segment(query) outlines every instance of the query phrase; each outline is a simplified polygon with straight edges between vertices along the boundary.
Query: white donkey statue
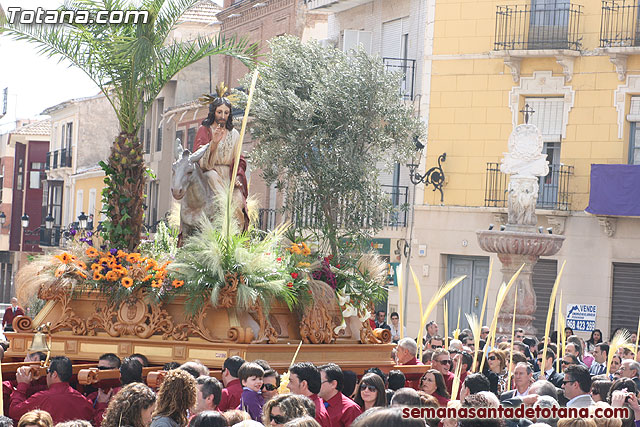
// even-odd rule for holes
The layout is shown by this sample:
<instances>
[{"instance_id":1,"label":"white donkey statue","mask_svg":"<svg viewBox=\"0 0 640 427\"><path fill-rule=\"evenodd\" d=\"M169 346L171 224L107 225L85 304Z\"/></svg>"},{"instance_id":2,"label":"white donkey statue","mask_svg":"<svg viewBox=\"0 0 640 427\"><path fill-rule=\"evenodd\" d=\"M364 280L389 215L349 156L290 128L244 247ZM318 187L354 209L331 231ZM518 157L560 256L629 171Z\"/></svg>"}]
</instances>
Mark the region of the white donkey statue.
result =
<instances>
[{"instance_id":1,"label":"white donkey statue","mask_svg":"<svg viewBox=\"0 0 640 427\"><path fill-rule=\"evenodd\" d=\"M192 235L199 220L204 215L208 218L212 218L217 209L216 198L207 178L199 165L199 161L205 153L208 144L203 146L193 153L182 147L180 139L176 139L175 156L175 161L172 166L172 174L171 191L174 198L180 202L181 207L180 216L181 224L180 228L183 238Z\"/></svg>"}]
</instances>

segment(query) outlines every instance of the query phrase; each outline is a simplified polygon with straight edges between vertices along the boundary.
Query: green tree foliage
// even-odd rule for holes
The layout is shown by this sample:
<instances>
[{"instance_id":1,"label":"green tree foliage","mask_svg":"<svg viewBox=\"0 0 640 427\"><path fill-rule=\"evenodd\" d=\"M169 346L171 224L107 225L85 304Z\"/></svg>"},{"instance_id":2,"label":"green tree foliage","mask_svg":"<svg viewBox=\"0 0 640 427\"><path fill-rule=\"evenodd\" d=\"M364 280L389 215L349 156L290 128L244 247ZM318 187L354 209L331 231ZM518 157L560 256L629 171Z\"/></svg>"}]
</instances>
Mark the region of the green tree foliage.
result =
<instances>
[{"instance_id":1,"label":"green tree foliage","mask_svg":"<svg viewBox=\"0 0 640 427\"><path fill-rule=\"evenodd\" d=\"M305 44L293 36L284 36L271 41L271 55L266 63L257 65L261 75L251 108L253 137L259 142L251 154L252 163L261 168L268 183L275 183L286 195L285 210L293 213L294 228L311 230L326 243L333 254L339 251L340 237L367 237L381 228L384 216L390 209L389 197L382 192L377 164L384 162L389 169L396 162L405 163L415 149L414 137L424 137L425 131L422 123L400 97L401 74L388 72L379 57L372 57L361 51L352 51L350 55L333 48L326 48L314 41Z\"/></svg>"},{"instance_id":2,"label":"green tree foliage","mask_svg":"<svg viewBox=\"0 0 640 427\"><path fill-rule=\"evenodd\" d=\"M106 235L112 246L133 251L139 244L143 220L143 194L146 181L143 145L138 136L146 113L161 90L179 71L205 57L216 54L226 54L237 58L248 64L256 58L257 46L240 39L220 37L213 38L201 37L188 41L168 41L169 35L184 12L196 4L198 0L70 0L60 10L87 10L93 18L101 10L148 11L149 17L147 23L100 24L24 25L17 21L10 25L6 16L0 15L0 34L7 34L17 39L33 42L44 55L66 59L86 73L98 86L112 105L120 124L120 133L115 139L109 159L100 163L106 175L103 195L104 211L108 219L103 224Z\"/></svg>"}]
</instances>

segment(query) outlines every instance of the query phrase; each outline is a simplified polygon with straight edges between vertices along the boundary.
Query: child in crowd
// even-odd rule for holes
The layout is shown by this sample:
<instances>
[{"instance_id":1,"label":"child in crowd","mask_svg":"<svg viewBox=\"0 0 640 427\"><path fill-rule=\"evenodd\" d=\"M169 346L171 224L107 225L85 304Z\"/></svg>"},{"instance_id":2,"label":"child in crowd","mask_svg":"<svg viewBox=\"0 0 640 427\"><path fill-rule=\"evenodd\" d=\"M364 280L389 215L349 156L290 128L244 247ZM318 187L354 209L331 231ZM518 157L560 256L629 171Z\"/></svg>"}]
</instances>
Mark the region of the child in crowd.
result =
<instances>
[{"instance_id":1,"label":"child in crowd","mask_svg":"<svg viewBox=\"0 0 640 427\"><path fill-rule=\"evenodd\" d=\"M238 409L248 412L253 420L258 421L262 421L262 408L264 404L264 400L262 396L261 390L263 383L264 370L261 366L255 363L246 362L238 369L238 378L241 382L243 388L240 405Z\"/></svg>"}]
</instances>

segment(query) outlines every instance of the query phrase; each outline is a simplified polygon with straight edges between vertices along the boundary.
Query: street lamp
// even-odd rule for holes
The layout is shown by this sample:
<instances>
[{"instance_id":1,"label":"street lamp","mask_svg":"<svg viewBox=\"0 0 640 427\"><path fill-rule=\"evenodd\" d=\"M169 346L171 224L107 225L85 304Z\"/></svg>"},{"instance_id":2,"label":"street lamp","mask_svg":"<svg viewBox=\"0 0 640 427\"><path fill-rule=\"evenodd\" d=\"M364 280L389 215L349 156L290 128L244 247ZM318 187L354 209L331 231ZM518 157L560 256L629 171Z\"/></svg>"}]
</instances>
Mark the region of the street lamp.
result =
<instances>
[{"instance_id":1,"label":"street lamp","mask_svg":"<svg viewBox=\"0 0 640 427\"><path fill-rule=\"evenodd\" d=\"M53 227L54 222L55 220L51 214L50 212L45 219L45 227L47 230L51 230Z\"/></svg>"},{"instance_id":2,"label":"street lamp","mask_svg":"<svg viewBox=\"0 0 640 427\"><path fill-rule=\"evenodd\" d=\"M0 228L4 226L6 222L6 214L2 211L0 211Z\"/></svg>"},{"instance_id":3,"label":"street lamp","mask_svg":"<svg viewBox=\"0 0 640 427\"><path fill-rule=\"evenodd\" d=\"M433 191L439 190L441 197L441 203L443 203L443 192L442 188L445 182L445 176L441 164L442 162L446 161L446 152L438 156L438 165L431 168L423 175L417 172L417 169L420 163L416 163L415 158L411 163L406 165L409 169L410 177L411 182L415 185L423 183L427 186L431 185L434 187ZM416 147L419 143L423 147L425 146L417 141Z\"/></svg>"},{"instance_id":4,"label":"street lamp","mask_svg":"<svg viewBox=\"0 0 640 427\"><path fill-rule=\"evenodd\" d=\"M21 224L24 229L28 228L30 219L28 215L25 212L21 218Z\"/></svg>"},{"instance_id":5,"label":"street lamp","mask_svg":"<svg viewBox=\"0 0 640 427\"><path fill-rule=\"evenodd\" d=\"M83 211L79 216L78 215L79 226L81 229L86 229L87 227L87 222L88 218Z\"/></svg>"}]
</instances>

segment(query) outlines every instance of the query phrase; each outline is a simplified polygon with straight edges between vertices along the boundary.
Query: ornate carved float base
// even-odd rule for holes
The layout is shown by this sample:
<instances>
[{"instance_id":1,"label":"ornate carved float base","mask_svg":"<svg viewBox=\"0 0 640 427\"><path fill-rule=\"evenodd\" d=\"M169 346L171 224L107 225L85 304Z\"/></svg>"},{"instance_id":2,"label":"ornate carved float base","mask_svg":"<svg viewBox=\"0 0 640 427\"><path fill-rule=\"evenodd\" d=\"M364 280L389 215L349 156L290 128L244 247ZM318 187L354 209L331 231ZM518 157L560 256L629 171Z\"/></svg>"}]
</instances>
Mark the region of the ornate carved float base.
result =
<instances>
[{"instance_id":1,"label":"ornate carved float base","mask_svg":"<svg viewBox=\"0 0 640 427\"><path fill-rule=\"evenodd\" d=\"M122 357L135 353L145 354L152 364L161 365L172 360L180 363L196 359L212 368L221 368L224 361L229 356L238 355L247 360L267 359L274 368L287 369L299 342L294 340L275 344L255 344L213 343L200 338L191 338L187 341L164 340L158 335L145 339L134 337L124 337L112 338L105 334L94 336L79 336L67 331L52 334L52 355L65 355L75 361L96 361L102 353L112 352ZM373 366L388 367L394 366L389 356L395 344L353 344L308 344L302 345L297 361L308 361L318 364L330 362L337 363L345 369L360 371ZM6 334L11 343L10 350L6 353L7 361L11 358L22 359L27 354L33 338L33 333L16 332Z\"/></svg>"}]
</instances>

